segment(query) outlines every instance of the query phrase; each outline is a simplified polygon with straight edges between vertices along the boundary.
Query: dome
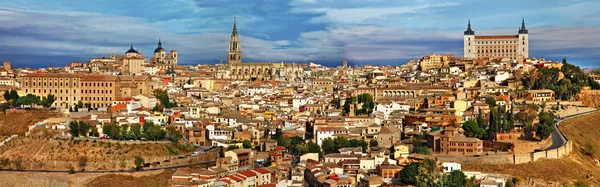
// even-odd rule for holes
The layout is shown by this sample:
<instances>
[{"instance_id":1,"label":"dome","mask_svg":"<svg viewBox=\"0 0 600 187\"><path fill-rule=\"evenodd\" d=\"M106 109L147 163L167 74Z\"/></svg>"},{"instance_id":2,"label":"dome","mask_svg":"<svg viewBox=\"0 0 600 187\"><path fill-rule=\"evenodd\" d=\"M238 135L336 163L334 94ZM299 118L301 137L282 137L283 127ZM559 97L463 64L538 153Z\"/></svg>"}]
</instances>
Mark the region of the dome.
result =
<instances>
[{"instance_id":1,"label":"dome","mask_svg":"<svg viewBox=\"0 0 600 187\"><path fill-rule=\"evenodd\" d=\"M133 46L132 44L130 48L126 53L126 54L129 53L138 53L138 51L136 51L133 47Z\"/></svg>"},{"instance_id":2,"label":"dome","mask_svg":"<svg viewBox=\"0 0 600 187\"><path fill-rule=\"evenodd\" d=\"M155 50L154 53L162 52L166 51L162 48L162 44L160 39L159 38L158 46Z\"/></svg>"},{"instance_id":3,"label":"dome","mask_svg":"<svg viewBox=\"0 0 600 187\"><path fill-rule=\"evenodd\" d=\"M156 48L154 52L155 53L162 52L166 51L162 48Z\"/></svg>"}]
</instances>

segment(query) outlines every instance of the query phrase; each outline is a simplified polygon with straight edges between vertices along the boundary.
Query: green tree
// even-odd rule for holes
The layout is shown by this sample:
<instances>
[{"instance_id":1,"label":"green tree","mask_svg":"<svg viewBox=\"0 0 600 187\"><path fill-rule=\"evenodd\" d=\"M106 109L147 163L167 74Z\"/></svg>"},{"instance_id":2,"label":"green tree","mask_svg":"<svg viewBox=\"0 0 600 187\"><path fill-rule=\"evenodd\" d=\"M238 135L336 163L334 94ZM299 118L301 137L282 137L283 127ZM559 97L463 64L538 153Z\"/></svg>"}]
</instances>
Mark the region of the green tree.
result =
<instances>
[{"instance_id":1,"label":"green tree","mask_svg":"<svg viewBox=\"0 0 600 187\"><path fill-rule=\"evenodd\" d=\"M243 142L243 148L247 149L252 147L252 145L250 141L248 140L243 140L242 144Z\"/></svg>"},{"instance_id":2,"label":"green tree","mask_svg":"<svg viewBox=\"0 0 600 187\"><path fill-rule=\"evenodd\" d=\"M227 148L228 151L232 150L239 149L239 146L235 145L229 145Z\"/></svg>"},{"instance_id":3,"label":"green tree","mask_svg":"<svg viewBox=\"0 0 600 187\"><path fill-rule=\"evenodd\" d=\"M45 108L47 108L51 107L53 103L54 103L56 99L54 95L52 94L48 94L47 96L43 97L41 101L41 105Z\"/></svg>"},{"instance_id":4,"label":"green tree","mask_svg":"<svg viewBox=\"0 0 600 187\"><path fill-rule=\"evenodd\" d=\"M79 123L76 121L70 121L69 124L70 132L73 137L79 137Z\"/></svg>"},{"instance_id":5,"label":"green tree","mask_svg":"<svg viewBox=\"0 0 600 187\"><path fill-rule=\"evenodd\" d=\"M469 137L473 137L482 139L485 135L486 132L485 129L480 128L476 121L470 120L466 122L465 122L462 127L466 136Z\"/></svg>"},{"instance_id":6,"label":"green tree","mask_svg":"<svg viewBox=\"0 0 600 187\"><path fill-rule=\"evenodd\" d=\"M267 157L263 164L263 167L270 167L272 164L271 158L272 157L268 156Z\"/></svg>"},{"instance_id":7,"label":"green tree","mask_svg":"<svg viewBox=\"0 0 600 187\"><path fill-rule=\"evenodd\" d=\"M169 126L168 128L167 126L167 135L171 141L176 142L183 138L183 137L182 133L173 126Z\"/></svg>"},{"instance_id":8,"label":"green tree","mask_svg":"<svg viewBox=\"0 0 600 187\"><path fill-rule=\"evenodd\" d=\"M140 139L141 137L141 125L137 123L136 124L132 124L130 127L130 132L134 133L135 139Z\"/></svg>"},{"instance_id":9,"label":"green tree","mask_svg":"<svg viewBox=\"0 0 600 187\"><path fill-rule=\"evenodd\" d=\"M418 173L416 177L416 186L421 187L428 187L435 186L435 184L437 180L437 175L439 171L439 167L437 166L437 162L438 161L427 158L420 162L418 167L417 169Z\"/></svg>"},{"instance_id":10,"label":"green tree","mask_svg":"<svg viewBox=\"0 0 600 187\"><path fill-rule=\"evenodd\" d=\"M536 125L536 135L542 139L545 139L551 135L553 131L553 126L555 115L549 112L542 111L539 115L539 121Z\"/></svg>"},{"instance_id":11,"label":"green tree","mask_svg":"<svg viewBox=\"0 0 600 187\"><path fill-rule=\"evenodd\" d=\"M486 103L491 107L489 108L495 107L497 106L495 98L490 96L491 97L487 97L486 99Z\"/></svg>"},{"instance_id":12,"label":"green tree","mask_svg":"<svg viewBox=\"0 0 600 187\"><path fill-rule=\"evenodd\" d=\"M29 94L24 97L20 97L18 98L16 103L21 105L25 105L29 106L38 105L40 104L40 97L32 94Z\"/></svg>"},{"instance_id":13,"label":"green tree","mask_svg":"<svg viewBox=\"0 0 600 187\"><path fill-rule=\"evenodd\" d=\"M135 156L134 165L135 163L136 168L141 169L141 165L142 167L144 163L144 159L139 156Z\"/></svg>"},{"instance_id":14,"label":"green tree","mask_svg":"<svg viewBox=\"0 0 600 187\"><path fill-rule=\"evenodd\" d=\"M404 184L411 185L415 185L416 183L416 177L418 174L418 163L416 162L412 162L401 170L399 174L400 182L402 182Z\"/></svg>"},{"instance_id":15,"label":"green tree","mask_svg":"<svg viewBox=\"0 0 600 187\"><path fill-rule=\"evenodd\" d=\"M83 108L84 106L84 104L80 99L77 104L77 108Z\"/></svg>"},{"instance_id":16,"label":"green tree","mask_svg":"<svg viewBox=\"0 0 600 187\"><path fill-rule=\"evenodd\" d=\"M119 137L120 127L118 125L110 123L106 124L104 124L102 128L103 128L103 133L110 137L109 138L113 139L117 139L118 135Z\"/></svg>"},{"instance_id":17,"label":"green tree","mask_svg":"<svg viewBox=\"0 0 600 187\"><path fill-rule=\"evenodd\" d=\"M321 142L321 146L324 154L337 153L339 152L334 143L334 140L330 138L326 138Z\"/></svg>"},{"instance_id":18,"label":"green tree","mask_svg":"<svg viewBox=\"0 0 600 187\"><path fill-rule=\"evenodd\" d=\"M371 139L369 143L370 145L370 147L378 147L378 141L375 139Z\"/></svg>"},{"instance_id":19,"label":"green tree","mask_svg":"<svg viewBox=\"0 0 600 187\"><path fill-rule=\"evenodd\" d=\"M224 151L223 147L220 147L219 152L219 157L221 158L225 157Z\"/></svg>"},{"instance_id":20,"label":"green tree","mask_svg":"<svg viewBox=\"0 0 600 187\"><path fill-rule=\"evenodd\" d=\"M79 121L78 125L79 127L79 133L77 133L81 136L87 137L91 128L90 125L87 124L82 121Z\"/></svg>"},{"instance_id":21,"label":"green tree","mask_svg":"<svg viewBox=\"0 0 600 187\"><path fill-rule=\"evenodd\" d=\"M129 140L137 139L137 138L136 134L132 131L127 131L126 135L125 136L126 139L131 139Z\"/></svg>"},{"instance_id":22,"label":"green tree","mask_svg":"<svg viewBox=\"0 0 600 187\"><path fill-rule=\"evenodd\" d=\"M467 181L466 178L466 176L462 171L458 170L452 170L448 175L443 177L443 180L444 186L455 186L460 187L465 185Z\"/></svg>"},{"instance_id":23,"label":"green tree","mask_svg":"<svg viewBox=\"0 0 600 187\"><path fill-rule=\"evenodd\" d=\"M319 157L322 158L323 158L323 153L321 148L318 144L314 143L311 139L307 144L306 148L308 153L319 153Z\"/></svg>"}]
</instances>

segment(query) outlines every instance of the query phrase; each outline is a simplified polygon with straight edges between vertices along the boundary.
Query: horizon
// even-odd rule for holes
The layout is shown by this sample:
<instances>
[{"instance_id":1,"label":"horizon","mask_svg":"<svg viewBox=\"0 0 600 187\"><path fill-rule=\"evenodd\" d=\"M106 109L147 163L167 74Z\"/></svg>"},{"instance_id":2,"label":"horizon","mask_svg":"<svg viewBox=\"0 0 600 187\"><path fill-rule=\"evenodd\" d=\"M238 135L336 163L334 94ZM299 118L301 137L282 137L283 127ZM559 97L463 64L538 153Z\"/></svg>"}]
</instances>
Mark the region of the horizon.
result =
<instances>
[{"instance_id":1,"label":"horizon","mask_svg":"<svg viewBox=\"0 0 600 187\"><path fill-rule=\"evenodd\" d=\"M600 2L588 0L576 1L521 2L516 6L505 3L478 1L467 2L462 0L438 2L422 1L396 2L380 1L366 2L356 1L344 2L309 0L272 1L266 0L250 3L239 3L231 0L215 1L196 0L115 2L111 3L85 2L71 3L67 1L46 2L39 0L28 2L11 0L0 2L1 23L4 27L0 28L1 61L8 60L16 67L33 67L62 66L73 61L85 62L92 58L125 53L131 44L149 59L160 37L166 50L177 49L180 54L180 64L192 65L201 64L215 64L225 57L235 16L243 53L243 62L260 61L313 62L329 66L340 65L345 58L352 65L399 65L432 53L462 55L463 42L462 36L469 19L477 35L515 35L523 17L530 32L530 57L543 58L555 61L567 58L568 62L584 68L598 67L600 32L600 11L586 8L600 6ZM521 14L504 13L508 9ZM483 6L487 9L475 8Z\"/></svg>"}]
</instances>

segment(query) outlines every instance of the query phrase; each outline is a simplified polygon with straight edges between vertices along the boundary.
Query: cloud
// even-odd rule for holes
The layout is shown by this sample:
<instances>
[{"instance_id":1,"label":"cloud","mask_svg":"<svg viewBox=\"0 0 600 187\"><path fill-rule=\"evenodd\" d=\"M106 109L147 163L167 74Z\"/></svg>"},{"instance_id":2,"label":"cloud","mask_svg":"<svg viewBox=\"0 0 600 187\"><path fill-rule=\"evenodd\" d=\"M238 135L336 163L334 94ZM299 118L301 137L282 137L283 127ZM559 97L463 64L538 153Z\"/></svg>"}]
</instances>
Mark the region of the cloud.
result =
<instances>
[{"instance_id":1,"label":"cloud","mask_svg":"<svg viewBox=\"0 0 600 187\"><path fill-rule=\"evenodd\" d=\"M151 56L159 37L163 38L163 46L168 49L177 49L180 53L180 62L191 64L202 63L215 63L225 56L233 22L233 16L237 16L237 24L241 39L245 61L319 61L339 62L345 58L357 63L400 62L432 53L446 53L462 55L462 35L468 18L472 18L474 29L478 35L503 34L516 34L521 18L526 17L531 40L531 56L562 57L585 59L596 59L600 56L597 52L600 48L600 27L599 10L584 7L600 6L599 1L548 1L543 3L515 0L505 2L473 1L467 3L457 0L434 1L430 0L399 1L379 0L362 1L358 0L337 1L333 0L258 0L250 2L243 2L232 0L182 0L158 2L150 2L142 0L132 0L125 4L115 0L100 3L92 1L86 1L76 4L65 1L44 1L40 0L22 1L5 0L0 2L0 54L6 57L21 55L18 60L38 62L45 57L53 60L64 59L63 64L73 59L84 59L111 54L123 54L132 42L145 56ZM510 8L512 14L497 14Z\"/></svg>"}]
</instances>

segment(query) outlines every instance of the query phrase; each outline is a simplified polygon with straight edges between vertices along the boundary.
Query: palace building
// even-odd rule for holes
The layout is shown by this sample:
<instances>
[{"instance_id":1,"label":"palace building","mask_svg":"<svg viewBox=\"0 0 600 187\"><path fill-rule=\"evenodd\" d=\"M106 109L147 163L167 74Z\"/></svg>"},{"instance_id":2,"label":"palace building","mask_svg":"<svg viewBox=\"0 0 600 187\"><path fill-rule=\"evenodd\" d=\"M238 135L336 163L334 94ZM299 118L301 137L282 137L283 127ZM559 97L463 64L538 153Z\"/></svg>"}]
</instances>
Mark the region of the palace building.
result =
<instances>
[{"instance_id":1,"label":"palace building","mask_svg":"<svg viewBox=\"0 0 600 187\"><path fill-rule=\"evenodd\" d=\"M28 74L19 78L21 87L19 95L24 95L31 94L42 97L52 94L55 96L56 100L53 105L55 107L60 107L64 108L76 105L80 100L84 103L90 103L93 108L110 106L112 102L118 98L135 96L141 94L152 94L151 78L147 76L125 76L107 75L85 74Z\"/></svg>"},{"instance_id":2,"label":"palace building","mask_svg":"<svg viewBox=\"0 0 600 187\"><path fill-rule=\"evenodd\" d=\"M258 80L274 80L287 81L299 79L302 77L304 67L307 67L306 64L300 63L291 63L257 62L248 62L242 63L242 54L241 45L235 19L227 53L227 64L225 65L221 64L217 66L219 68L214 78L220 78L238 80L245 80L249 81Z\"/></svg>"},{"instance_id":3,"label":"palace building","mask_svg":"<svg viewBox=\"0 0 600 187\"><path fill-rule=\"evenodd\" d=\"M529 57L529 42L528 31L525 27L525 23L523 18L522 24L518 31L518 35L499 35L477 36L473 30L472 31L470 20L469 20L467 29L464 33L464 57L467 58L479 59L484 58L509 58L515 60L522 60Z\"/></svg>"}]
</instances>

